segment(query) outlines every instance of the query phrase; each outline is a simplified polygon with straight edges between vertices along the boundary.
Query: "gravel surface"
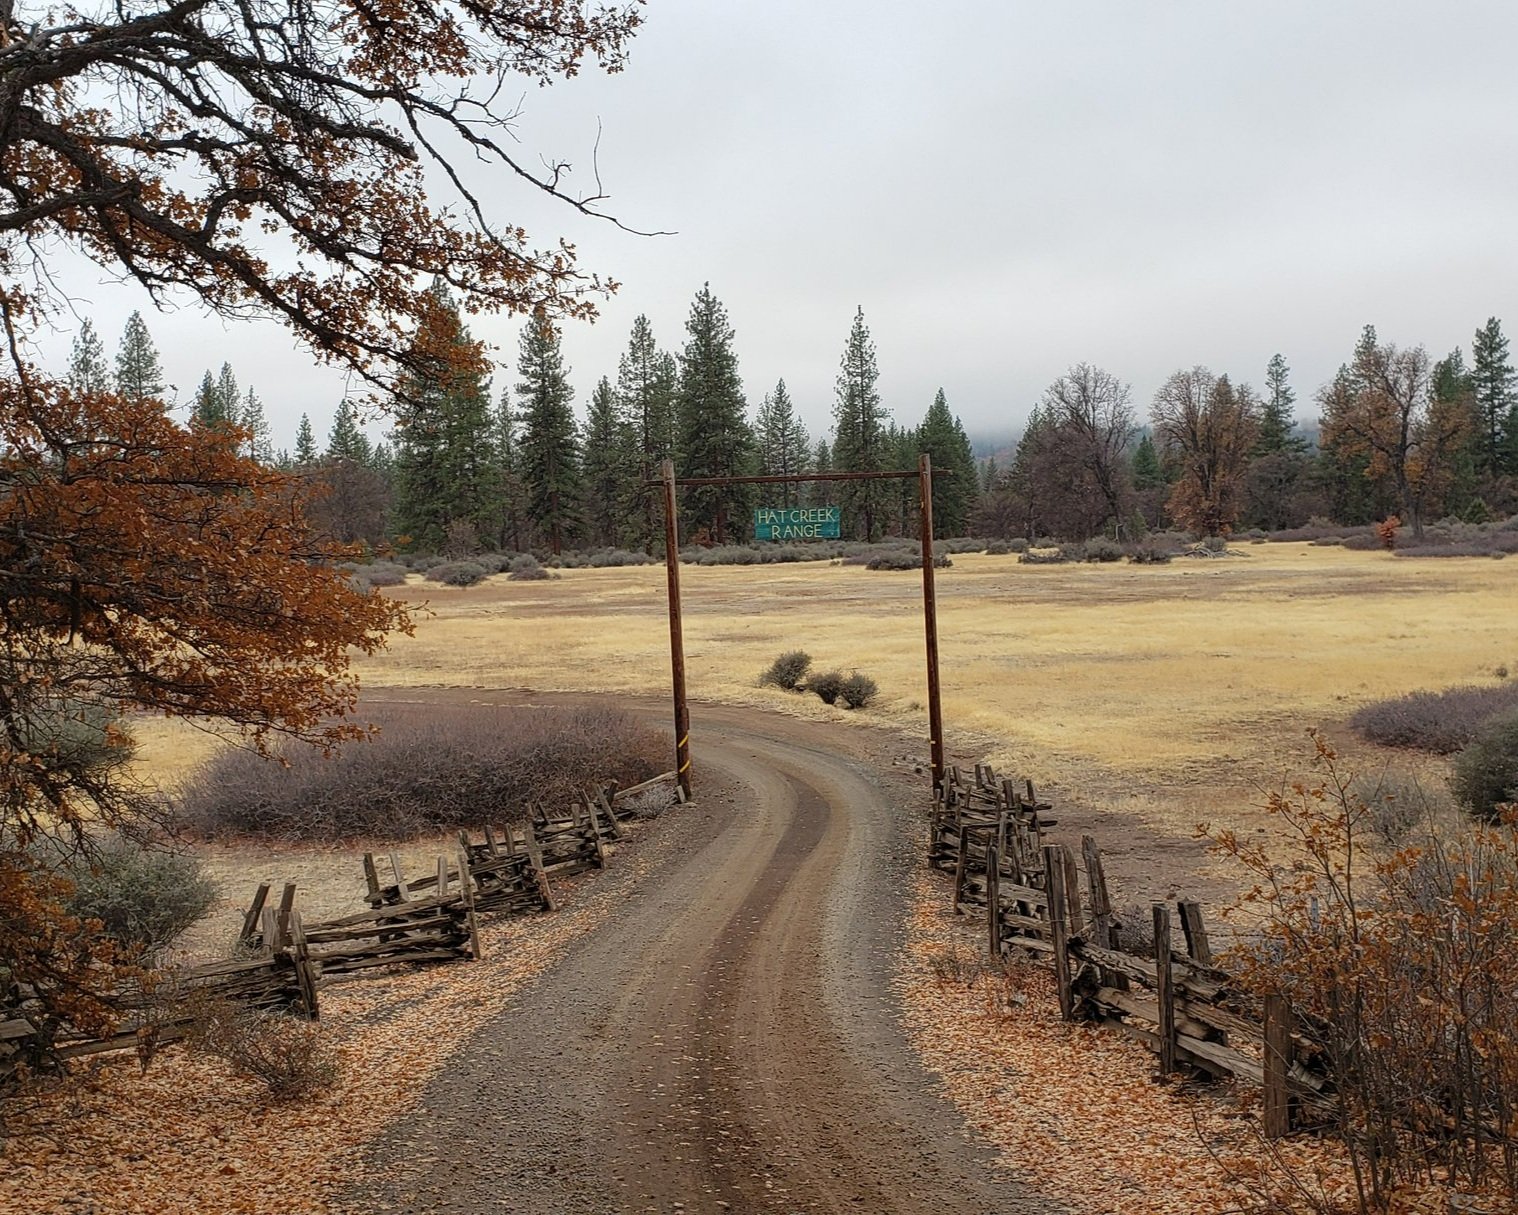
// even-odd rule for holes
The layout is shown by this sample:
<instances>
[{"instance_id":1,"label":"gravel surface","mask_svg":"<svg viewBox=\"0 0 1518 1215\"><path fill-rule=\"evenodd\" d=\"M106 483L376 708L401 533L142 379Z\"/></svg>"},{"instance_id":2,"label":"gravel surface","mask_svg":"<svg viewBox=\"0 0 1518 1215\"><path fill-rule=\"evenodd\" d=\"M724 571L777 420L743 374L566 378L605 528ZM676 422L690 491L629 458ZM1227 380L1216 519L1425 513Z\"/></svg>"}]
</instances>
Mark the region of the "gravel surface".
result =
<instances>
[{"instance_id":1,"label":"gravel surface","mask_svg":"<svg viewBox=\"0 0 1518 1215\"><path fill-rule=\"evenodd\" d=\"M701 741L696 804L669 812L635 868L613 868L598 880L619 909L467 1043L426 1089L415 1111L401 1119L367 1152L366 1180L348 1199L354 1210L460 1215L486 1211L533 1215L628 1212L852 1212L1017 1215L1061 1209L1000 1173L906 1043L892 984L907 904L905 885L921 823L908 804L921 790L890 777L868 738L753 712L701 707L695 724Z\"/></svg>"}]
</instances>

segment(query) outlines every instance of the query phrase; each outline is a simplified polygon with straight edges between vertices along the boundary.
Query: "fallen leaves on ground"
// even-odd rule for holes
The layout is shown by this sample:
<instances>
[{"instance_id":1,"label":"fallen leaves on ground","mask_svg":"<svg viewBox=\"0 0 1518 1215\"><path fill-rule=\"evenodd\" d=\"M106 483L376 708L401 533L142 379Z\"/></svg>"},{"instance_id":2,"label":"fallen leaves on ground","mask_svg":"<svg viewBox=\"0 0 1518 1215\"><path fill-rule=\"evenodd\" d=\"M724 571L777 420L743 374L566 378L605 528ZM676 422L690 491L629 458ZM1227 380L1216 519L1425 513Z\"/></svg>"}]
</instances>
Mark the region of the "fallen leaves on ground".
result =
<instances>
[{"instance_id":1,"label":"fallen leaves on ground","mask_svg":"<svg viewBox=\"0 0 1518 1215\"><path fill-rule=\"evenodd\" d=\"M1011 966L1004 976L976 961L985 949L983 923L953 912L944 883L922 872L914 879L907 945L897 977L911 1042L969 1124L1000 1152L1003 1164L1081 1215L1186 1215L1225 1211L1355 1211L1355 1186L1347 1153L1332 1137L1301 1135L1269 1145L1258 1134L1253 1090L1188 1093L1177 1084L1157 1084L1155 1055L1117 1032L1061 1022L1052 971L1033 963ZM1399 1197L1394 1215L1421 1215L1449 1210L1449 1193L1425 1190Z\"/></svg>"},{"instance_id":2,"label":"fallen leaves on ground","mask_svg":"<svg viewBox=\"0 0 1518 1215\"><path fill-rule=\"evenodd\" d=\"M361 1173L363 1147L414 1104L428 1081L443 1068L454 1051L507 1006L522 987L616 910L610 894L589 875L554 886L562 908L555 914L481 924L482 961L434 967L337 985L321 993L322 1031L342 1060L342 1078L334 1089L298 1103L272 1104L257 1083L232 1076L224 1063L177 1046L168 1047L143 1074L129 1053L103 1059L20 1106L0 1139L0 1211L45 1215L195 1215L285 1212L318 1215L340 1212L343 1193ZM642 872L650 861L619 845L619 863Z\"/></svg>"}]
</instances>

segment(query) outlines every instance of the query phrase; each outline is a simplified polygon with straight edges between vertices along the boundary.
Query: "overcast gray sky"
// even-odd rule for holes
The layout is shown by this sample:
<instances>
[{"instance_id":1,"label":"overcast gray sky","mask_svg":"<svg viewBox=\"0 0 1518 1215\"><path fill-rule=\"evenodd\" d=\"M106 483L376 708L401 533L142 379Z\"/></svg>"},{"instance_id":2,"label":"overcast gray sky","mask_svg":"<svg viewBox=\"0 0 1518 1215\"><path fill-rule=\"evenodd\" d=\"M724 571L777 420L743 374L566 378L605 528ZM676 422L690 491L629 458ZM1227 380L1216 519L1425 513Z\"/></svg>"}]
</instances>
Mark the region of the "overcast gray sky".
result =
<instances>
[{"instance_id":1,"label":"overcast gray sky","mask_svg":"<svg viewBox=\"0 0 1518 1215\"><path fill-rule=\"evenodd\" d=\"M1290 362L1302 417L1368 321L1387 339L1445 354L1494 314L1518 330L1518 6L1507 3L1196 2L945 0L929 5L881 0L650 0L626 71L523 93L522 153L568 159L585 188L600 122L599 168L612 211L632 226L676 233L644 239L567 215L508 181L483 184L504 222L523 222L540 244L562 233L578 242L583 263L624 283L594 326L570 326L563 343L581 407L600 375L613 376L634 315L648 313L661 344L677 350L691 298L705 280L728 309L751 407L783 376L815 437L826 429L838 362L856 305L862 305L877 346L884 402L898 420L915 425L940 385L973 435L1014 431L1050 381L1074 361L1095 361L1131 384L1140 412L1169 372L1198 362L1258 384L1274 351ZM271 325L224 325L190 306L147 319L182 400L224 357L263 396L281 446L305 410L323 435L344 386ZM89 279L82 291L110 350L139 294ZM515 382L516 323L486 319L474 329L499 347L497 385Z\"/></svg>"}]
</instances>

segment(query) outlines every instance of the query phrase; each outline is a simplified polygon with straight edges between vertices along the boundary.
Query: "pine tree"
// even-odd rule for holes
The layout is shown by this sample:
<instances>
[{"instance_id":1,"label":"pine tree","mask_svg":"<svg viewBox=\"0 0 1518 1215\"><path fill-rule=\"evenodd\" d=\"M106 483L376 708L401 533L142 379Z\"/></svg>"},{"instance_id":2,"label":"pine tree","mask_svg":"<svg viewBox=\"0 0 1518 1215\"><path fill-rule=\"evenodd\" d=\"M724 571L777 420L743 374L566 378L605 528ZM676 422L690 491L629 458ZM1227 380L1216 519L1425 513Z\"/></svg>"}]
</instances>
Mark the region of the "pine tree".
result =
<instances>
[{"instance_id":1,"label":"pine tree","mask_svg":"<svg viewBox=\"0 0 1518 1215\"><path fill-rule=\"evenodd\" d=\"M359 426L356 412L349 400L345 397L340 403L335 413L333 425L329 434L326 455L328 459L342 460L361 465L368 465L372 457L371 444Z\"/></svg>"},{"instance_id":2,"label":"pine tree","mask_svg":"<svg viewBox=\"0 0 1518 1215\"><path fill-rule=\"evenodd\" d=\"M675 400L679 376L672 356L658 349L648 317L641 315L634 319L628 348L620 359L616 392L621 417L631 426L633 450L637 461L638 482L634 501L629 504L629 524L636 520L635 542L649 547L662 532L659 488L646 484L658 478L662 461L673 456Z\"/></svg>"},{"instance_id":3,"label":"pine tree","mask_svg":"<svg viewBox=\"0 0 1518 1215\"><path fill-rule=\"evenodd\" d=\"M1287 451L1304 452L1308 446L1306 439L1295 433L1295 418L1293 408L1297 396L1289 383L1289 368L1283 356L1277 352L1269 361L1266 372L1266 387L1255 454L1261 456Z\"/></svg>"},{"instance_id":4,"label":"pine tree","mask_svg":"<svg viewBox=\"0 0 1518 1215\"><path fill-rule=\"evenodd\" d=\"M126 323L116 357L115 368L116 391L134 402L163 398L166 387L158 353L140 313L134 311Z\"/></svg>"},{"instance_id":5,"label":"pine tree","mask_svg":"<svg viewBox=\"0 0 1518 1215\"><path fill-rule=\"evenodd\" d=\"M1000 471L994 453L986 459L980 470L980 488L982 494L989 494L997 488L1000 475Z\"/></svg>"},{"instance_id":6,"label":"pine tree","mask_svg":"<svg viewBox=\"0 0 1518 1215\"><path fill-rule=\"evenodd\" d=\"M446 285L437 284L432 291L433 304L416 339L417 350L427 352L397 398L395 527L415 548L433 551L471 552L494 522L493 458L487 363L482 344L472 338Z\"/></svg>"},{"instance_id":7,"label":"pine tree","mask_svg":"<svg viewBox=\"0 0 1518 1215\"><path fill-rule=\"evenodd\" d=\"M751 474L755 461L755 440L745 417L746 407L733 344L735 334L722 307L707 283L695 297L686 324L688 338L680 357L680 382L677 400L678 454L682 476L715 477ZM750 485L693 487L685 496L684 507L692 532L709 534L720 544L747 534L754 495Z\"/></svg>"},{"instance_id":8,"label":"pine tree","mask_svg":"<svg viewBox=\"0 0 1518 1215\"><path fill-rule=\"evenodd\" d=\"M242 398L230 364L225 361L221 367L217 382L217 394L225 421L232 425L240 425L240 409Z\"/></svg>"},{"instance_id":9,"label":"pine tree","mask_svg":"<svg viewBox=\"0 0 1518 1215\"><path fill-rule=\"evenodd\" d=\"M1509 341L1502 332L1500 321L1493 316L1476 332L1473 344L1473 364L1470 377L1479 426L1476 438L1477 471L1490 475L1505 472L1518 472L1518 463L1511 462L1509 450L1518 440L1510 431L1511 417L1518 409L1518 380L1509 358Z\"/></svg>"},{"instance_id":10,"label":"pine tree","mask_svg":"<svg viewBox=\"0 0 1518 1215\"><path fill-rule=\"evenodd\" d=\"M523 481L519 418L512 408L508 391L503 389L492 422L492 446L498 489L495 505L496 519L492 532L500 548L519 551L526 547L527 491Z\"/></svg>"},{"instance_id":11,"label":"pine tree","mask_svg":"<svg viewBox=\"0 0 1518 1215\"><path fill-rule=\"evenodd\" d=\"M641 464L634 427L623 420L619 410L617 396L607 378L603 376L593 391L583 432L582 461L587 520L592 543L606 547L617 547L624 537L630 504L641 485Z\"/></svg>"},{"instance_id":12,"label":"pine tree","mask_svg":"<svg viewBox=\"0 0 1518 1215\"><path fill-rule=\"evenodd\" d=\"M755 426L760 474L794 476L805 472L809 461L810 445L806 429L796 414L784 380L780 379L772 393L766 395L758 411ZM775 486L776 492L772 500L787 508L794 506L799 500L799 486L794 484Z\"/></svg>"},{"instance_id":13,"label":"pine tree","mask_svg":"<svg viewBox=\"0 0 1518 1215\"><path fill-rule=\"evenodd\" d=\"M1135 488L1141 491L1156 489L1166 482L1157 450L1151 434L1145 433L1134 451L1132 476Z\"/></svg>"},{"instance_id":14,"label":"pine tree","mask_svg":"<svg viewBox=\"0 0 1518 1215\"><path fill-rule=\"evenodd\" d=\"M235 377L229 364L223 363L218 377L214 380L209 369L205 374L197 391L192 410L192 422L207 427L236 425L241 402Z\"/></svg>"},{"instance_id":15,"label":"pine tree","mask_svg":"<svg viewBox=\"0 0 1518 1215\"><path fill-rule=\"evenodd\" d=\"M975 505L977 480L974 458L969 440L958 418L950 413L943 388L939 388L917 432L917 450L930 456L933 468L946 470L948 476L935 476L933 484L934 505L933 520L935 537L963 536L968 533L970 517ZM907 462L902 468L913 466Z\"/></svg>"},{"instance_id":16,"label":"pine tree","mask_svg":"<svg viewBox=\"0 0 1518 1215\"><path fill-rule=\"evenodd\" d=\"M222 420L221 406L216 381L207 369L196 392L191 412L192 422L204 426L211 426Z\"/></svg>"},{"instance_id":17,"label":"pine tree","mask_svg":"<svg viewBox=\"0 0 1518 1215\"><path fill-rule=\"evenodd\" d=\"M317 454L312 426L308 414L302 412L298 426L293 457L293 462L296 467L305 468L315 463Z\"/></svg>"},{"instance_id":18,"label":"pine tree","mask_svg":"<svg viewBox=\"0 0 1518 1215\"><path fill-rule=\"evenodd\" d=\"M576 445L572 395L562 360L559 334L548 321L539 318L526 327L520 341L518 368L521 378L516 388L523 425L521 444L521 475L527 491L528 514L533 526L546 537L555 555L577 538L581 528L583 493L579 453Z\"/></svg>"},{"instance_id":19,"label":"pine tree","mask_svg":"<svg viewBox=\"0 0 1518 1215\"><path fill-rule=\"evenodd\" d=\"M274 457L269 426L262 403L250 386L245 396L239 414L241 426L249 432L248 453L252 458L266 465L273 463Z\"/></svg>"},{"instance_id":20,"label":"pine tree","mask_svg":"<svg viewBox=\"0 0 1518 1215\"><path fill-rule=\"evenodd\" d=\"M833 505L833 486L837 483L825 482L810 482L804 488L803 505L812 506ZM811 471L822 473L833 471L832 462L831 447L825 438L819 438L811 458Z\"/></svg>"},{"instance_id":21,"label":"pine tree","mask_svg":"<svg viewBox=\"0 0 1518 1215\"><path fill-rule=\"evenodd\" d=\"M875 350L860 307L856 312L837 376L834 415L835 425L832 458L838 471L857 472L881 471L885 466L885 412L876 389L878 374ZM839 482L839 496L845 531L868 541L878 539L880 532L879 512L889 492L879 480Z\"/></svg>"},{"instance_id":22,"label":"pine tree","mask_svg":"<svg viewBox=\"0 0 1518 1215\"><path fill-rule=\"evenodd\" d=\"M89 319L85 318L73 343L68 374L68 385L77 392L102 393L111 390L110 375L105 356L103 344Z\"/></svg>"}]
</instances>

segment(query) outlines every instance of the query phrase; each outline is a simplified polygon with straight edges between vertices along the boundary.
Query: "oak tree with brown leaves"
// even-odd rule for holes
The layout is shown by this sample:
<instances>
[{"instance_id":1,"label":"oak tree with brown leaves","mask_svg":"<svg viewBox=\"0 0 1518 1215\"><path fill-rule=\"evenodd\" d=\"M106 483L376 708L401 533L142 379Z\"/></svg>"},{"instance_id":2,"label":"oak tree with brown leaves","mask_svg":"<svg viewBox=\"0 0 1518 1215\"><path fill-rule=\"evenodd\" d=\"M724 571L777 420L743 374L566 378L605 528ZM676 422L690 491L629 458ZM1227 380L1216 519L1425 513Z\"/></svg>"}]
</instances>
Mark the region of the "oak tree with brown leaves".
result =
<instances>
[{"instance_id":1,"label":"oak tree with brown leaves","mask_svg":"<svg viewBox=\"0 0 1518 1215\"><path fill-rule=\"evenodd\" d=\"M132 709L229 722L261 747L280 734L328 747L358 734L350 653L372 651L408 619L395 603L354 590L333 568L341 555L308 525L298 483L238 453L248 436L232 427L178 427L153 397L80 389L37 366L32 340L68 302L52 277L59 251L82 255L164 303L191 298L224 318L266 317L285 323L316 358L349 369L382 399L405 390L458 351L439 340L435 283L447 284L466 312L534 314L541 322L589 316L609 284L581 270L566 241L540 246L473 188L460 166L470 160L584 214L598 214L599 193L571 194L565 163L534 169L518 159L506 97L594 64L617 71L640 18L635 4L595 7L559 0L155 0L49 6L0 0L0 317L7 363L0 386L0 1009L18 1002L47 1026L97 1030L110 1021L111 954L85 926L61 914L59 884L38 857L38 839L80 844L99 829L140 830L153 808L126 780L119 714Z\"/></svg>"},{"instance_id":2,"label":"oak tree with brown leaves","mask_svg":"<svg viewBox=\"0 0 1518 1215\"><path fill-rule=\"evenodd\" d=\"M1172 517L1186 527L1210 537L1230 533L1240 514L1244 478L1259 435L1260 405L1248 385L1233 386L1227 375L1217 376L1205 367L1198 366L1172 374L1156 393L1151 413L1160 441L1176 461L1181 473L1170 493L1167 508Z\"/></svg>"}]
</instances>

